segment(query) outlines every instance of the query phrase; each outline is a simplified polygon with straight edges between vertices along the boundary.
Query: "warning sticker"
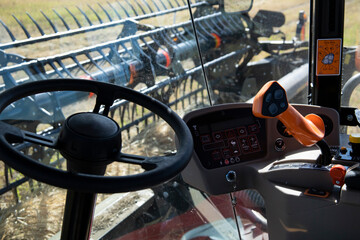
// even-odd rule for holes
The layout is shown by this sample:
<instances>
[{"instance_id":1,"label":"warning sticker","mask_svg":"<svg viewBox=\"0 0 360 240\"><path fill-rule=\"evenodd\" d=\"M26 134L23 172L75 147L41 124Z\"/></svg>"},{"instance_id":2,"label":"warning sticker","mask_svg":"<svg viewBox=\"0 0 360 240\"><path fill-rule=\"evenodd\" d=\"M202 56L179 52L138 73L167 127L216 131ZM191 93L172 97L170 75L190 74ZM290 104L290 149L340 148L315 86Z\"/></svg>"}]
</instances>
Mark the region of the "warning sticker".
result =
<instances>
[{"instance_id":1,"label":"warning sticker","mask_svg":"<svg viewBox=\"0 0 360 240\"><path fill-rule=\"evenodd\" d=\"M317 76L328 75L340 75L341 52L341 39L318 39L317 50Z\"/></svg>"}]
</instances>

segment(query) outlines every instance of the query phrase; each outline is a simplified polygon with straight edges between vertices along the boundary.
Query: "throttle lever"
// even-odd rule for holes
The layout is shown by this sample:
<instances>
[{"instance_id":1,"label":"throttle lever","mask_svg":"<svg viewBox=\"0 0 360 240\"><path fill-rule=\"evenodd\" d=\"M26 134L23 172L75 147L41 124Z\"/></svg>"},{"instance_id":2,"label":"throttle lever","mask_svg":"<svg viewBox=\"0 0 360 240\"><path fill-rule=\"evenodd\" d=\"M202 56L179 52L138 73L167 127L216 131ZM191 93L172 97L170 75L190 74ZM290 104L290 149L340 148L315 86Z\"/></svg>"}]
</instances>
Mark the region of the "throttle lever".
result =
<instances>
[{"instance_id":1,"label":"throttle lever","mask_svg":"<svg viewBox=\"0 0 360 240\"><path fill-rule=\"evenodd\" d=\"M307 147L313 146L316 143L322 152L323 156L320 157L317 162L320 165L326 165L330 164L329 155L330 151L328 146L323 139L325 135L325 125L321 117L315 114L309 114L304 117L291 105L288 102L285 89L277 82L275 81L270 81L264 85L256 95L254 99L252 109L254 116L261 118L277 118L285 125L287 133L293 136L298 142ZM327 159L323 159L325 155Z\"/></svg>"}]
</instances>

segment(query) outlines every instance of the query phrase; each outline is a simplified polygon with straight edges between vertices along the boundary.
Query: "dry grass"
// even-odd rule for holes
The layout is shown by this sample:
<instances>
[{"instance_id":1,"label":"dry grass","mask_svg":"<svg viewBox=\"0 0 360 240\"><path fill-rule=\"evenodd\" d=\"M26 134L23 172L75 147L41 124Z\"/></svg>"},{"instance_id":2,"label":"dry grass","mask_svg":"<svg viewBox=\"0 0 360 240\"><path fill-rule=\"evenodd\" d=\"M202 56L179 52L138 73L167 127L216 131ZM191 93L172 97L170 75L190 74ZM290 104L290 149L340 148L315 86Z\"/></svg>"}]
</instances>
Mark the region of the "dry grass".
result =
<instances>
[{"instance_id":1,"label":"dry grass","mask_svg":"<svg viewBox=\"0 0 360 240\"><path fill-rule=\"evenodd\" d=\"M27 196L26 199L17 205L0 211L2 221L0 221L0 233L1 239L19 239L17 240L25 239L30 240L47 239L54 235L60 229L64 207L65 195L65 190L60 189L45 185L43 185L36 193L32 193L31 196ZM35 231L29 231L29 229L33 229Z\"/></svg>"}]
</instances>

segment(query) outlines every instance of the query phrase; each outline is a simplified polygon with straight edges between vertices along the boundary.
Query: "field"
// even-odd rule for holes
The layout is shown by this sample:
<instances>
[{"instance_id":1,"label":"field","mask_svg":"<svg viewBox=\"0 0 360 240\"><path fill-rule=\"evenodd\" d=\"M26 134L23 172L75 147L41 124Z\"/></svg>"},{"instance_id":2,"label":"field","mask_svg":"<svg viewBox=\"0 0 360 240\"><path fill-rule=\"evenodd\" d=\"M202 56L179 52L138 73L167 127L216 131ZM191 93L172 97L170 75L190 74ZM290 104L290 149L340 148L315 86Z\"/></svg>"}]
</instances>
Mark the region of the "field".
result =
<instances>
[{"instance_id":1,"label":"field","mask_svg":"<svg viewBox=\"0 0 360 240\"><path fill-rule=\"evenodd\" d=\"M0 240L19 239L48 239L60 230L65 198L65 190L42 184L34 181L35 190L33 191L31 185L27 183L20 187L15 191L0 196ZM41 9L58 27L58 31L66 31L65 27L52 9L54 9L62 16L72 29L77 27L76 23L66 10L65 7L78 16L80 22L84 27L89 25L87 21L77 8L77 6L81 8L93 23L98 23L98 18L88 6L88 4L96 11L104 22L108 22L108 17L98 4L99 2L105 8L113 19L119 19L106 0L78 0L75 5L74 0L31 0L27 1L21 0L0 0L0 18L9 28L18 41L27 37L12 15L16 16L26 27L34 38L41 35L26 13L27 11L42 26L45 33L49 34L53 33L49 24L40 11ZM112 28L99 34L91 33L64 39L56 39L45 43L35 44L28 47L22 47L6 50L7 53L16 53L31 58L47 57L115 39L122 30L118 28ZM136 150L136 154L155 154L174 148L174 140L169 133L169 129L165 126L160 124L153 124L151 127L139 133L137 137L129 140L125 150L130 153ZM249 15L254 16L259 9L282 11L286 17L286 24L280 28L286 35L286 40L291 40L294 36L299 10L309 11L309 0L284 0L280 1L272 0L255 0L253 9ZM346 0L346 9L345 32L344 46L356 46L360 38L360 7L359 0ZM171 24L176 20L189 20L189 15L186 10L179 14L174 14L156 19L141 21L144 23L159 26ZM109 169L109 174L124 174L133 173L140 170L124 166L116 165ZM12 41L4 29L0 24L0 44ZM352 97L351 103L355 106L360 105L359 90ZM116 1L111 0L110 4L114 7L124 16L124 14ZM3 179L4 166L0 161L0 184ZM139 14L142 10L135 4L134 0L128 0ZM98 202L104 200L109 195L98 195ZM102 224L95 222L95 228ZM164 3L169 7L169 0ZM274 36L273 40L281 40ZM130 10L131 16L135 14ZM170 1L175 5L175 0ZM125 5L124 0L121 1Z\"/></svg>"}]
</instances>

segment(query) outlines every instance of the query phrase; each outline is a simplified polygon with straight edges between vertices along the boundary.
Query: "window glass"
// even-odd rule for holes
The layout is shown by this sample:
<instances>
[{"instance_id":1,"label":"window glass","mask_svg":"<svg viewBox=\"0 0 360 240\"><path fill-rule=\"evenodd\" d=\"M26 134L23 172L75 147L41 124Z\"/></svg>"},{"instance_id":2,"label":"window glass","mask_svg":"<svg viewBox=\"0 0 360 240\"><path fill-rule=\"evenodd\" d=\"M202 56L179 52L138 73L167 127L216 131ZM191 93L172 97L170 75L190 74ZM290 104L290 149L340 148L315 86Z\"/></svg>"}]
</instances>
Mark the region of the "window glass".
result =
<instances>
[{"instance_id":1,"label":"window glass","mask_svg":"<svg viewBox=\"0 0 360 240\"><path fill-rule=\"evenodd\" d=\"M359 95L360 87L359 89L360 77L359 73L360 67L360 50L359 43L360 35L359 31L360 27L359 23L360 21L360 17L357 13L360 7L356 1L345 1L345 8L344 31L344 38L343 43L344 47L343 54L343 63L342 96L341 102L343 106L348 106L358 108L359 106ZM348 133L359 132L358 127L348 127Z\"/></svg>"},{"instance_id":2,"label":"window glass","mask_svg":"<svg viewBox=\"0 0 360 240\"><path fill-rule=\"evenodd\" d=\"M18 1L2 1L0 12L0 91L2 92L15 86L47 79L62 79L79 78L91 82L96 81L110 83L139 91L167 105L179 115L200 107L208 106L210 102L199 59L193 28L187 3L180 0L158 0L148 1L136 0L102 1L95 0L87 1ZM0 239L59 239L62 222L66 191L28 178L1 162L0 167L0 200L1 204ZM120 231L113 236L120 236L150 223L161 222L192 209L185 189L175 182L160 187L136 192L111 195L98 194L92 236L96 239L108 233L110 229L121 222L128 224L135 221L134 228L127 228L122 232ZM26 131L57 140L66 119L78 113L93 111L100 96L90 91L47 91L12 102L3 112L0 117L4 121ZM108 111L108 116L116 121L121 130L122 146L122 153L146 156L159 156L172 155L176 150L174 131L160 118L144 107L124 100L120 97L110 106L101 106L96 112ZM65 171L68 164L60 152L41 145L25 142L14 146L24 154L42 164ZM112 163L107 168L105 176L133 175L145 171L138 164ZM194 3L194 9L207 7L206 1ZM173 203L177 197L183 197L183 203ZM139 209L145 210L142 216L138 215ZM131 219L126 220L131 214Z\"/></svg>"},{"instance_id":3,"label":"window glass","mask_svg":"<svg viewBox=\"0 0 360 240\"><path fill-rule=\"evenodd\" d=\"M279 80L288 91L288 97L291 102L302 103L307 103L308 53L308 26L309 2L305 0L298 1L254 1L250 11L241 11L240 7L236 8L236 3L230 12L226 6L219 16L213 8L194 11L194 16L201 16L204 20L195 22L195 28L198 34L201 53L204 62L206 75L209 84L212 100L214 104L249 101L266 82L272 80ZM205 47L203 43L205 38L212 39L214 43ZM297 87L288 89L289 82L296 83Z\"/></svg>"}]
</instances>

